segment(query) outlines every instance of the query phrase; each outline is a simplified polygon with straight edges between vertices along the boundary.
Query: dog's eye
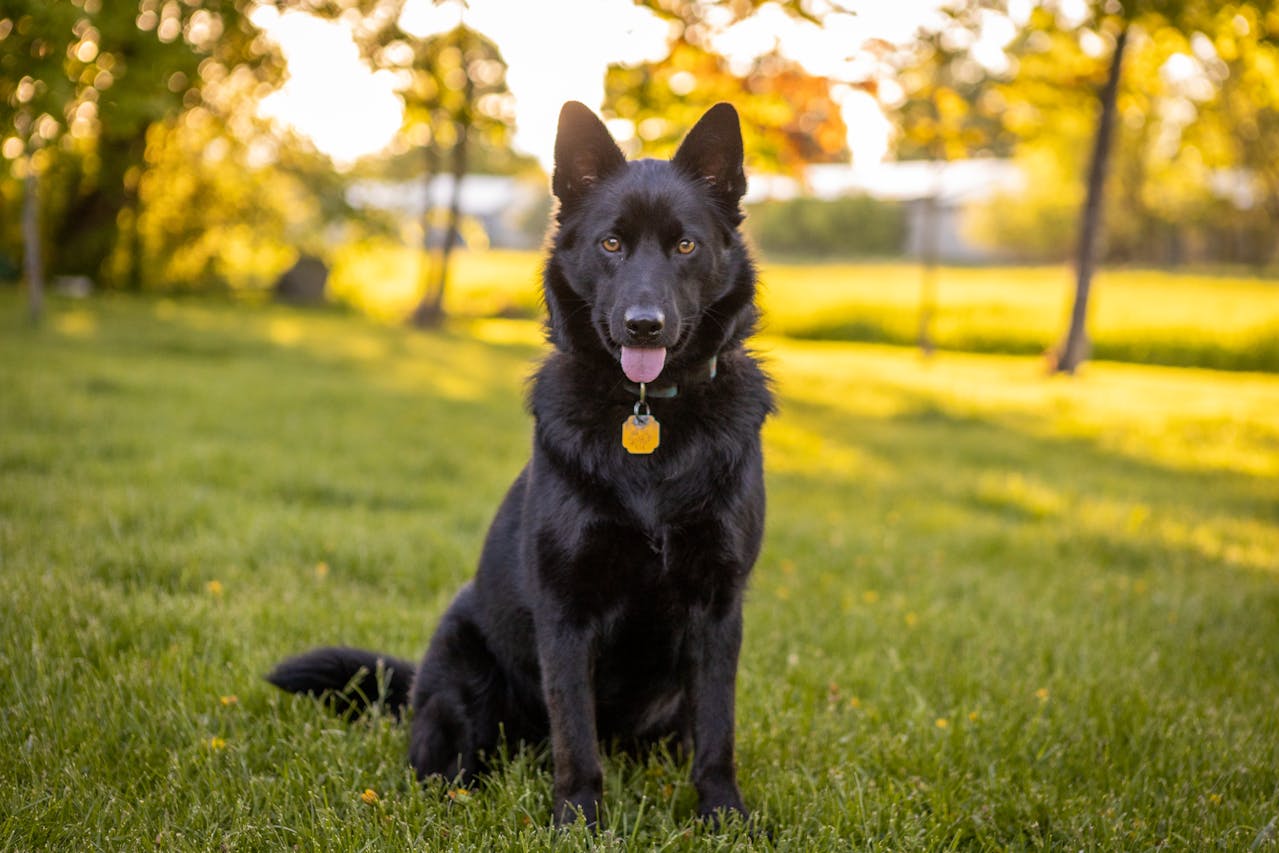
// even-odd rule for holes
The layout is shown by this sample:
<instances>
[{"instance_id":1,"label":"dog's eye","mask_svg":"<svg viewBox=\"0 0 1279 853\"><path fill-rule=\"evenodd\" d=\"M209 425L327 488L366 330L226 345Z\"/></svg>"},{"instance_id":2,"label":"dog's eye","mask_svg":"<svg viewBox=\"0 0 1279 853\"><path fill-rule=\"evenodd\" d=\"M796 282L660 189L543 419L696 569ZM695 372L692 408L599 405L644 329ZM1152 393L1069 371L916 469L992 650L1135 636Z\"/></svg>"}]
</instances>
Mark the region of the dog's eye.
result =
<instances>
[{"instance_id":1,"label":"dog's eye","mask_svg":"<svg viewBox=\"0 0 1279 853\"><path fill-rule=\"evenodd\" d=\"M601 241L601 245L604 250L610 253L615 253L621 251L621 244L618 238L610 236Z\"/></svg>"},{"instance_id":2,"label":"dog's eye","mask_svg":"<svg viewBox=\"0 0 1279 853\"><path fill-rule=\"evenodd\" d=\"M687 239L682 239L677 245L677 251L681 254L687 255L692 253L696 248L696 244L693 240Z\"/></svg>"}]
</instances>

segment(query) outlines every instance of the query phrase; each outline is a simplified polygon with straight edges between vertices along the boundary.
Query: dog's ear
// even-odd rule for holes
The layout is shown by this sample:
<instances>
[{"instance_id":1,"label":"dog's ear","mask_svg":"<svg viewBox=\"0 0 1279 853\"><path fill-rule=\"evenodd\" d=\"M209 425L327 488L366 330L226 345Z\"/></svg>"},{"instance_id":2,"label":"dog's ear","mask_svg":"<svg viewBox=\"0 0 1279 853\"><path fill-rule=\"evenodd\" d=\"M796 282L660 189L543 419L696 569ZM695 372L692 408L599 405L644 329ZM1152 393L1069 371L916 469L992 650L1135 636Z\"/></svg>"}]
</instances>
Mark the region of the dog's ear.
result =
<instances>
[{"instance_id":1,"label":"dog's ear","mask_svg":"<svg viewBox=\"0 0 1279 853\"><path fill-rule=\"evenodd\" d=\"M580 102L570 101L564 104L560 113L555 148L555 160L552 186L555 196L567 205L595 184L625 164L625 157L603 123L590 109Z\"/></svg>"},{"instance_id":2,"label":"dog's ear","mask_svg":"<svg viewBox=\"0 0 1279 853\"><path fill-rule=\"evenodd\" d=\"M735 208L745 191L746 184L743 166L743 145L738 113L730 104L722 102L710 108L685 137L673 159L675 165L691 177L704 181L716 195Z\"/></svg>"}]
</instances>

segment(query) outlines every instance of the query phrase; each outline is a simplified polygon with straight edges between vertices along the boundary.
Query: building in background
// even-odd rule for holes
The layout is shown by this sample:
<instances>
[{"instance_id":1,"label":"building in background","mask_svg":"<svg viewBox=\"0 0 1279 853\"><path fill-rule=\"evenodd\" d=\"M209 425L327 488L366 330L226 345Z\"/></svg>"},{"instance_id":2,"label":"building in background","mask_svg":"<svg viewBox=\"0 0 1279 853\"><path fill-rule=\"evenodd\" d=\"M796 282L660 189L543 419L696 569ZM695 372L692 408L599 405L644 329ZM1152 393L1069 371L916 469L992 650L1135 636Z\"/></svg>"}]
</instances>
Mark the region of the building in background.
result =
<instances>
[{"instance_id":1,"label":"building in background","mask_svg":"<svg viewBox=\"0 0 1279 853\"><path fill-rule=\"evenodd\" d=\"M974 241L967 221L975 206L989 201L998 193L1016 193L1025 182L1019 168L1008 160L976 159L941 163L922 161L888 162L861 169L839 164L808 166L803 182L785 176L751 175L745 204L787 200L805 195L824 201L858 195L903 206L906 224L900 254L907 257L920 257L925 238L928 198L937 197L939 261L962 263L994 262L1002 259L997 250ZM550 205L549 187L533 179L478 174L466 176L462 184L461 207L463 217L482 229L482 239L473 231L461 235L467 247L528 248L538 246L545 232ZM444 211L451 199L453 178L443 174L425 185L420 181L362 181L349 188L348 201L357 208L372 208L397 214L407 225L419 227L428 200L431 210Z\"/></svg>"},{"instance_id":2,"label":"building in background","mask_svg":"<svg viewBox=\"0 0 1279 853\"><path fill-rule=\"evenodd\" d=\"M532 248L539 245L546 229L550 207L549 188L538 181L497 175L473 174L463 178L460 201L462 218L472 227L463 226L461 237L467 248ZM387 211L398 216L407 228L416 228L419 243L423 216L428 208L440 215L433 217L433 244L438 243L438 232L443 230L444 213L452 199L454 178L450 175L440 175L425 183L419 180L397 182L389 181L360 181L351 186L346 198L353 207Z\"/></svg>"},{"instance_id":3,"label":"building in background","mask_svg":"<svg viewBox=\"0 0 1279 853\"><path fill-rule=\"evenodd\" d=\"M936 197L938 259L945 262L968 263L995 262L1001 260L999 251L974 240L968 220L976 206L988 202L998 194L1016 193L1024 186L1024 177L1013 161L998 159L974 159L948 162L913 161L887 162L859 168L842 165L814 165L807 168L804 183L791 178L761 175L751 176L746 203L789 199L804 195L826 200L858 195L902 205L905 213L905 226L901 254L915 259L921 256L925 240L929 198Z\"/></svg>"}]
</instances>

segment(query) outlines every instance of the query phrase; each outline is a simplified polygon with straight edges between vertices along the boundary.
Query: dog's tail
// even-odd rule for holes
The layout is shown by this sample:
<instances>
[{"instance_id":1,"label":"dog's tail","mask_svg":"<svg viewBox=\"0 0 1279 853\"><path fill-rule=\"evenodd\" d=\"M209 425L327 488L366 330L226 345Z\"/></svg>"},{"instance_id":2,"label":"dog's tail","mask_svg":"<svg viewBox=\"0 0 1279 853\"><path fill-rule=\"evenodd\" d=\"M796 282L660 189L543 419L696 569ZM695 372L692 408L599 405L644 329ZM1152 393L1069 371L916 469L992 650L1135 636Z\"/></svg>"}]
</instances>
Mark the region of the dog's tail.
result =
<instances>
[{"instance_id":1,"label":"dog's tail","mask_svg":"<svg viewBox=\"0 0 1279 853\"><path fill-rule=\"evenodd\" d=\"M313 695L329 704L335 712L355 718L373 706L381 706L398 716L409 700L415 666L409 661L369 651L345 647L324 647L284 660L265 676L266 680L285 691Z\"/></svg>"}]
</instances>

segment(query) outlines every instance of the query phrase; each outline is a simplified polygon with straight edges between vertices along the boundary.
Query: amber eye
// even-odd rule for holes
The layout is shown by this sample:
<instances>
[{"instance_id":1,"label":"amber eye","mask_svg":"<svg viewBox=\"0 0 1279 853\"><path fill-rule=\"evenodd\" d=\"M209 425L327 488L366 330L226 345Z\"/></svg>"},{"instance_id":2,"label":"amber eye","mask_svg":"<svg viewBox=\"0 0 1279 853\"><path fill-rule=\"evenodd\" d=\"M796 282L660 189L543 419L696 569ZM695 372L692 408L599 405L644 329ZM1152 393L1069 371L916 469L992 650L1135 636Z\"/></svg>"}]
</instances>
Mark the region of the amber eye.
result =
<instances>
[{"instance_id":1,"label":"amber eye","mask_svg":"<svg viewBox=\"0 0 1279 853\"><path fill-rule=\"evenodd\" d=\"M610 236L601 241L601 245L604 250L610 253L615 253L621 251L621 244L618 238Z\"/></svg>"},{"instance_id":2,"label":"amber eye","mask_svg":"<svg viewBox=\"0 0 1279 853\"><path fill-rule=\"evenodd\" d=\"M687 239L683 239L678 243L677 247L678 253L686 255L690 254L696 249L696 244L693 240Z\"/></svg>"}]
</instances>

